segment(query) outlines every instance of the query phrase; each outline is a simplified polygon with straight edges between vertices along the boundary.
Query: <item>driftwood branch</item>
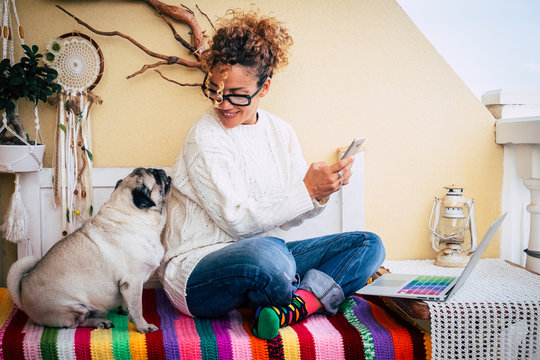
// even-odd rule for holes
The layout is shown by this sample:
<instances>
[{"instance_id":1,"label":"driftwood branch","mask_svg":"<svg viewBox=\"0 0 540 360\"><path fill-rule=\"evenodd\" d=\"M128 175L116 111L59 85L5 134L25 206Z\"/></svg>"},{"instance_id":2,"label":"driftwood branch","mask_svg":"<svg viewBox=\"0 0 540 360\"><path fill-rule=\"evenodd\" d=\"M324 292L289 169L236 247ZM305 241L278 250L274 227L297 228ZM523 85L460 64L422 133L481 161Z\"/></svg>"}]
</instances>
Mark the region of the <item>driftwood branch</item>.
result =
<instances>
[{"instance_id":1,"label":"driftwood branch","mask_svg":"<svg viewBox=\"0 0 540 360\"><path fill-rule=\"evenodd\" d=\"M197 8L202 15L205 16L208 21L214 30L216 30L216 29L212 22L206 13L205 13L200 9L198 5L196 5Z\"/></svg>"},{"instance_id":2,"label":"driftwood branch","mask_svg":"<svg viewBox=\"0 0 540 360\"><path fill-rule=\"evenodd\" d=\"M138 71L126 77L129 79L142 73L149 69L164 65L180 65L185 67L201 69L200 54L204 48L204 32L200 27L194 15L194 12L182 5L184 9L178 6L169 5L165 4L158 0L141 0L155 9L161 18L166 22L173 32L173 36L186 48L190 51L196 60L190 60L175 56L166 55L155 52L149 49L130 36L118 31L104 31L96 29L59 5L55 6L71 17L80 24L96 34L104 36L117 36L127 40L150 56L162 60L152 64L146 64ZM186 24L190 27L192 36L193 44L191 44L180 36L176 31L172 23L167 17ZM165 78L166 80L174 82L180 85L183 84ZM189 84L181 86L194 86ZM160 75L164 78L161 72Z\"/></svg>"},{"instance_id":3,"label":"driftwood branch","mask_svg":"<svg viewBox=\"0 0 540 360\"><path fill-rule=\"evenodd\" d=\"M165 80L181 86L198 87L202 86L202 83L181 83L174 80L168 78L164 75L158 70L156 69L157 70L153 70L156 72Z\"/></svg>"},{"instance_id":4,"label":"driftwood branch","mask_svg":"<svg viewBox=\"0 0 540 360\"><path fill-rule=\"evenodd\" d=\"M187 11L192 14L194 14L192 10L190 8L183 4L181 4L181 7L185 9Z\"/></svg>"},{"instance_id":5,"label":"driftwood branch","mask_svg":"<svg viewBox=\"0 0 540 360\"><path fill-rule=\"evenodd\" d=\"M175 20L185 23L189 26L193 34L194 48L199 49L203 47L204 41L204 34L197 21L193 12L194 11L183 9L177 6L169 5L165 4L158 0L142 0L151 6L159 12L168 16Z\"/></svg>"},{"instance_id":6,"label":"driftwood branch","mask_svg":"<svg viewBox=\"0 0 540 360\"><path fill-rule=\"evenodd\" d=\"M141 70L138 71L128 76L126 76L126 79L131 79L131 78L143 73L144 72L149 69L152 69L159 66L164 65L173 65L177 63L172 63L165 61L161 61L153 64L147 64L142 67Z\"/></svg>"},{"instance_id":7,"label":"driftwood branch","mask_svg":"<svg viewBox=\"0 0 540 360\"><path fill-rule=\"evenodd\" d=\"M142 67L141 70L138 71L126 77L128 79L130 79L137 75L141 74L147 70L153 68L163 65L167 65L168 63L170 66L170 63L166 61L162 61L152 64L147 64Z\"/></svg>"},{"instance_id":8,"label":"driftwood branch","mask_svg":"<svg viewBox=\"0 0 540 360\"><path fill-rule=\"evenodd\" d=\"M199 54L193 46L184 39L183 38L176 30L174 26L170 20L163 15L163 14L159 13L159 15L166 23L170 28L172 32L175 39L179 42L186 48L191 51L194 56L198 59L199 59Z\"/></svg>"}]
</instances>

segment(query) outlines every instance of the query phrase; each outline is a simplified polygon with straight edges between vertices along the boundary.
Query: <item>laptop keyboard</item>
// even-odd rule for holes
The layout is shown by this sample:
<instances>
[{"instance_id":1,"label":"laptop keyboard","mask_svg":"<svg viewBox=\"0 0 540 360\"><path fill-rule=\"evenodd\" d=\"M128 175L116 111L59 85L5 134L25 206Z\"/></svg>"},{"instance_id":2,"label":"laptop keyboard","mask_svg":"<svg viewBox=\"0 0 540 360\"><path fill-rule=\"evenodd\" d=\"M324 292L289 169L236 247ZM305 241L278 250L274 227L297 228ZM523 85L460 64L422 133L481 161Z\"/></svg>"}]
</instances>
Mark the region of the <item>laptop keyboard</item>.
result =
<instances>
[{"instance_id":1,"label":"laptop keyboard","mask_svg":"<svg viewBox=\"0 0 540 360\"><path fill-rule=\"evenodd\" d=\"M429 295L438 295L442 293L456 277L440 276L418 276L398 291L398 293L410 294Z\"/></svg>"}]
</instances>

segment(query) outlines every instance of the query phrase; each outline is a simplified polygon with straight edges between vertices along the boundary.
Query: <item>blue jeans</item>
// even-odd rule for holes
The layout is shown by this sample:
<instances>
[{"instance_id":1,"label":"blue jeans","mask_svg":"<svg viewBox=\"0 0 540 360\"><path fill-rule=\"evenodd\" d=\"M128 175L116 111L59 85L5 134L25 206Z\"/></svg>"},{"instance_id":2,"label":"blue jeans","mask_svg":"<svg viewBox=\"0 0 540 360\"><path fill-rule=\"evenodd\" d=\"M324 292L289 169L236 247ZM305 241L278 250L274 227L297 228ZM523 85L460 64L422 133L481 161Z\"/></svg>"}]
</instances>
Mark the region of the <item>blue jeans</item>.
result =
<instances>
[{"instance_id":1,"label":"blue jeans","mask_svg":"<svg viewBox=\"0 0 540 360\"><path fill-rule=\"evenodd\" d=\"M341 302L361 288L377 270L384 259L385 251L379 236L369 232L348 232L286 243L278 238L264 237L241 240L205 256L198 264L188 279L186 291L186 299L190 312L196 317L214 317L223 315L234 309L247 304L251 306L265 306L270 305L285 306L291 303L293 293L299 288L312 292L324 306L326 313L335 314Z\"/></svg>"}]
</instances>

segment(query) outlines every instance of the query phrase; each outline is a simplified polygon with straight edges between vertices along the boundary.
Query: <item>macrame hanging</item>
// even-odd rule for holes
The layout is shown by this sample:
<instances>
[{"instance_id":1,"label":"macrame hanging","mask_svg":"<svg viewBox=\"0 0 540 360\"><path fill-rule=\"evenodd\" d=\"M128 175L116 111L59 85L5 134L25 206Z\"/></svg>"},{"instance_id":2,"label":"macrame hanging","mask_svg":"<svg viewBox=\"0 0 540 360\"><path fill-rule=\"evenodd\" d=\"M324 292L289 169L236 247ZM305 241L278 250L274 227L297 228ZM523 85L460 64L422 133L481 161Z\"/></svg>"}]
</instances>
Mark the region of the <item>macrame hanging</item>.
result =
<instances>
[{"instance_id":1,"label":"macrame hanging","mask_svg":"<svg viewBox=\"0 0 540 360\"><path fill-rule=\"evenodd\" d=\"M17 33L21 46L25 44L24 39L24 33L17 13L15 0L2 0L1 8L2 18L2 35L3 39L2 48L2 59L10 58L10 63L13 65L15 61L14 56L14 49L13 24L12 18L16 19ZM31 145L28 140L18 135L8 124L8 120L7 111L4 110L2 114L2 126L0 129L0 133L5 130L9 132L27 146L28 150L22 157L11 161L10 163L0 163L0 171L13 173L17 172L15 164L25 159L29 155L35 160L38 166L37 170L41 170L42 164L40 158L35 153L35 147L39 141L42 141L40 133L39 119L37 105L37 101L34 110L35 134L35 144ZM14 113L18 115L18 107L16 106Z\"/></svg>"},{"instance_id":2,"label":"macrame hanging","mask_svg":"<svg viewBox=\"0 0 540 360\"><path fill-rule=\"evenodd\" d=\"M9 126L7 112L5 109L2 113L2 125L0 128L0 133L5 131L10 133L26 145L26 150L17 157L6 162L0 162L0 172L15 173L15 187L14 192L11 197L7 212L0 230L3 234L6 240L17 243L28 240L28 226L29 222L28 215L22 201L20 190L20 179L18 171L18 164L30 158L36 161L34 171L38 171L42 168L41 158L36 155L36 147L39 139L41 142L41 137L39 131L39 120L37 106L37 102L34 108L35 126L35 144L31 145L28 140L20 136ZM15 63L14 54L14 38L13 34L16 33L21 45L24 45L24 33L17 12L15 0L3 0L0 4L0 13L2 17L2 59L9 59L11 64ZM17 32L13 31L14 24L13 19L14 19L17 27ZM16 105L14 113L18 117L18 107ZM29 246L26 251L30 251Z\"/></svg>"},{"instance_id":3,"label":"macrame hanging","mask_svg":"<svg viewBox=\"0 0 540 360\"><path fill-rule=\"evenodd\" d=\"M91 92L100 80L104 69L104 61L102 52L94 40L82 33L68 33L50 41L48 47L48 51L45 57L49 65L58 71L58 83L62 86L62 90L57 99L57 124L55 138L55 151L53 155L53 172L54 202L57 207L61 203L63 216L63 224L62 235L66 235L80 226L83 221L91 217L93 213L92 166L93 158L92 149L90 108L93 103L101 104L102 100Z\"/></svg>"}]
</instances>

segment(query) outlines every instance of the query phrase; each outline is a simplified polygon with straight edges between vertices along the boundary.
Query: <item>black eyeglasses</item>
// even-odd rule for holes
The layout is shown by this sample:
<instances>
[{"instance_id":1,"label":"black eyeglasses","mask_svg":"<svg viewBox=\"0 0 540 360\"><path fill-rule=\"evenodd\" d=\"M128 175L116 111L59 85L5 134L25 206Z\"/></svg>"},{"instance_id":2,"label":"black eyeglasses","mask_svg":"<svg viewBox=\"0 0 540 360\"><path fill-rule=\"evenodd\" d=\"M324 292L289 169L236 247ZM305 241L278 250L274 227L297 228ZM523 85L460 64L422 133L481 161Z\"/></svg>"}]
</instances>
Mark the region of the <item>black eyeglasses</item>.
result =
<instances>
[{"instance_id":1,"label":"black eyeglasses","mask_svg":"<svg viewBox=\"0 0 540 360\"><path fill-rule=\"evenodd\" d=\"M205 96L215 102L221 103L225 100L229 101L232 105L239 106L250 106L252 98L256 96L260 91L264 85L264 83L251 95L238 94L218 95L217 91L209 88L205 85L207 79L208 73L205 77L201 86L202 91Z\"/></svg>"}]
</instances>

